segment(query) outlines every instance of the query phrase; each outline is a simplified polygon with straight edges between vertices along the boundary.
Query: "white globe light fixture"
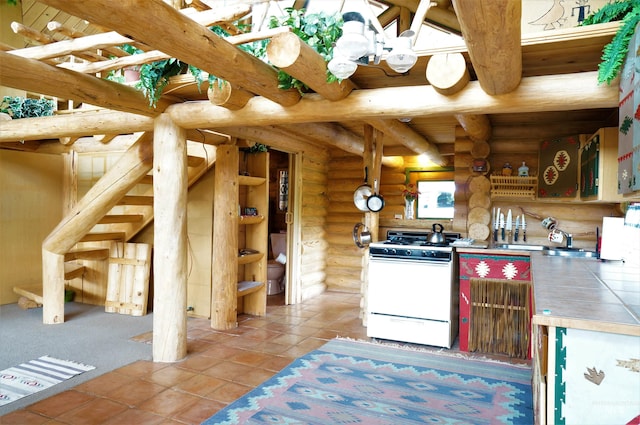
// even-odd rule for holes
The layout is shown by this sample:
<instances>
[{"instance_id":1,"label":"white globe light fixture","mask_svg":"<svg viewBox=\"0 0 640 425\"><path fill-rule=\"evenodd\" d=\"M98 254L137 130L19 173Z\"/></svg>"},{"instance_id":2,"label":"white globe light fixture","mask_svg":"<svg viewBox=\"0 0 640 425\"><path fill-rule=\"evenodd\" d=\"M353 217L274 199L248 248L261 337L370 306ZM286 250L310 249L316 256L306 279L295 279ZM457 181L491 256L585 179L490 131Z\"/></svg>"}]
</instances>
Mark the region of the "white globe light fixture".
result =
<instances>
[{"instance_id":1,"label":"white globe light fixture","mask_svg":"<svg viewBox=\"0 0 640 425\"><path fill-rule=\"evenodd\" d=\"M390 68L399 73L405 73L413 67L417 61L417 56L411 48L413 31L405 31L401 36L396 39L394 47L387 57L386 60Z\"/></svg>"}]
</instances>

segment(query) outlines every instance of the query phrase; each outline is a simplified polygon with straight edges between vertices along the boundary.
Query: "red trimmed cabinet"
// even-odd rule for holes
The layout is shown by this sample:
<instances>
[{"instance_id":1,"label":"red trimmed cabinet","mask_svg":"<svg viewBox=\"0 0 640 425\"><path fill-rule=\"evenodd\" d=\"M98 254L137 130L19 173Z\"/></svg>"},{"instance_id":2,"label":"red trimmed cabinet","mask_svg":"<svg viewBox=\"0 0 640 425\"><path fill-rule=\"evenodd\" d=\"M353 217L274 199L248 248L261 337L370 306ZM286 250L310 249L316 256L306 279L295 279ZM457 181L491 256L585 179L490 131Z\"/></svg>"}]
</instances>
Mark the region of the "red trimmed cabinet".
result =
<instances>
[{"instance_id":1,"label":"red trimmed cabinet","mask_svg":"<svg viewBox=\"0 0 640 425\"><path fill-rule=\"evenodd\" d=\"M464 251L459 253L459 281L460 285L459 302L460 309L459 322L459 345L461 351L470 351L470 335L474 327L481 327L481 333L485 335L489 334L491 340L499 340L510 339L509 343L522 344L526 358L531 358L530 345L532 304L530 256L526 255L513 255L513 253L497 253ZM511 285L515 281L528 285L524 290L527 297L516 299L510 298L502 303L494 302L488 303L482 300L472 300L471 282L473 278L483 280L485 284L496 285ZM483 308L494 309L490 314L483 316L498 318L497 321L507 318L507 313L519 310L524 313L521 317L526 321L527 336L516 332L506 335L500 331L506 328L500 323L473 323L473 305ZM473 349L476 351L497 354L507 354L496 347L496 350L483 350Z\"/></svg>"}]
</instances>

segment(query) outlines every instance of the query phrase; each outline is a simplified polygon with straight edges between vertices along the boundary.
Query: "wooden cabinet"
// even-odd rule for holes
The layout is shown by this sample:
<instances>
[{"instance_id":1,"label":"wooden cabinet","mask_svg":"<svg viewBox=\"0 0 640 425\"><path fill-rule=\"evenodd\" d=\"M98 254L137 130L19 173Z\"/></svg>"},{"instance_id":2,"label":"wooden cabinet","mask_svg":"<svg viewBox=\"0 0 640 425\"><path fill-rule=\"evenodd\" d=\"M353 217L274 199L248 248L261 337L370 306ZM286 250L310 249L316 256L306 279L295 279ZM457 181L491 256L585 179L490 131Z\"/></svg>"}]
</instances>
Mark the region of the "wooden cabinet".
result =
<instances>
[{"instance_id":1,"label":"wooden cabinet","mask_svg":"<svg viewBox=\"0 0 640 425\"><path fill-rule=\"evenodd\" d=\"M624 424L637 423L640 413L638 399L640 392L640 379L638 379L638 353L640 349L640 337L636 336L571 328L535 325L534 333L533 387L536 424L598 424L613 423Z\"/></svg>"},{"instance_id":2,"label":"wooden cabinet","mask_svg":"<svg viewBox=\"0 0 640 425\"><path fill-rule=\"evenodd\" d=\"M530 257L526 255L487 253L463 253L459 253L460 306L459 329L459 343L461 351L472 351L508 355L512 357L530 358L529 343L531 312Z\"/></svg>"},{"instance_id":3,"label":"wooden cabinet","mask_svg":"<svg viewBox=\"0 0 640 425\"><path fill-rule=\"evenodd\" d=\"M579 159L580 137L575 135L544 141L541 143L539 155L538 190L538 200L577 200L579 196L578 178L579 166Z\"/></svg>"},{"instance_id":4,"label":"wooden cabinet","mask_svg":"<svg viewBox=\"0 0 640 425\"><path fill-rule=\"evenodd\" d=\"M219 145L216 153L214 219L212 259L212 293L211 324L212 328L222 330L237 327L237 313L244 313L261 316L266 314L266 296L268 233L268 178L269 156L267 152L254 153L240 152L237 146L227 145Z\"/></svg>"},{"instance_id":5,"label":"wooden cabinet","mask_svg":"<svg viewBox=\"0 0 640 425\"><path fill-rule=\"evenodd\" d=\"M618 129L614 127L608 127L599 130L582 144L580 151L580 199L584 201L621 202L623 197L619 192L617 172L618 168L617 160L618 146Z\"/></svg>"}]
</instances>

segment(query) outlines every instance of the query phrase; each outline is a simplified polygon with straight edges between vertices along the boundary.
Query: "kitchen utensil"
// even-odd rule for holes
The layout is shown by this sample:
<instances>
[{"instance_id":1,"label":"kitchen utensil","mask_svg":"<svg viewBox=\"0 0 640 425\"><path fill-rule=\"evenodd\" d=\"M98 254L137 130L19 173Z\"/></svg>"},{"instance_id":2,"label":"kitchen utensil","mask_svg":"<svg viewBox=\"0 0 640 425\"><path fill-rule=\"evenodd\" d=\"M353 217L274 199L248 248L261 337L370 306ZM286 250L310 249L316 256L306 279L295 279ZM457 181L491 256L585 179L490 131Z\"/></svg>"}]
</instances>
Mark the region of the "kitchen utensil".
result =
<instances>
[{"instance_id":1,"label":"kitchen utensil","mask_svg":"<svg viewBox=\"0 0 640 425\"><path fill-rule=\"evenodd\" d=\"M550 217L546 217L548 218L543 219L541 223L542 227L543 227L548 230L552 231L553 230L557 227L558 222L556 218Z\"/></svg>"},{"instance_id":2,"label":"kitchen utensil","mask_svg":"<svg viewBox=\"0 0 640 425\"><path fill-rule=\"evenodd\" d=\"M512 225L513 221L512 217L512 213L511 209L509 209L507 215L506 222L506 226L505 226L508 233L511 233L512 229Z\"/></svg>"},{"instance_id":3,"label":"kitchen utensil","mask_svg":"<svg viewBox=\"0 0 640 425\"><path fill-rule=\"evenodd\" d=\"M379 212L384 206L384 200L381 195L377 193L377 180L374 180L374 193L370 196L368 198L366 202L367 209L373 212Z\"/></svg>"},{"instance_id":4,"label":"kitchen utensil","mask_svg":"<svg viewBox=\"0 0 640 425\"><path fill-rule=\"evenodd\" d=\"M432 224L432 229L433 233L429 236L429 242L435 244L440 244L444 243L445 239L443 233L444 228L442 224L436 223ZM439 230L435 229L439 227Z\"/></svg>"},{"instance_id":5,"label":"kitchen utensil","mask_svg":"<svg viewBox=\"0 0 640 425\"><path fill-rule=\"evenodd\" d=\"M357 188L354 193L354 203L357 209L364 212L370 211L367 206L367 202L368 198L372 195L372 189L368 183L368 167L365 167L364 170L365 175L364 179L364 183Z\"/></svg>"},{"instance_id":6,"label":"kitchen utensil","mask_svg":"<svg viewBox=\"0 0 640 425\"><path fill-rule=\"evenodd\" d=\"M519 241L518 240L519 235L520 219L520 215L516 216L515 226L514 241L515 242Z\"/></svg>"},{"instance_id":7,"label":"kitchen utensil","mask_svg":"<svg viewBox=\"0 0 640 425\"><path fill-rule=\"evenodd\" d=\"M367 227L362 223L358 223L354 226L353 233L353 239L357 247L364 248L368 246L371 242L371 234Z\"/></svg>"},{"instance_id":8,"label":"kitchen utensil","mask_svg":"<svg viewBox=\"0 0 640 425\"><path fill-rule=\"evenodd\" d=\"M502 241L506 240L505 239L505 218L504 213L500 213L500 219L499 217L500 222L501 236Z\"/></svg>"},{"instance_id":9,"label":"kitchen utensil","mask_svg":"<svg viewBox=\"0 0 640 425\"><path fill-rule=\"evenodd\" d=\"M494 223L493 221L494 229L494 241L497 242L498 240L499 219L500 212L500 208L498 208L497 211L494 216Z\"/></svg>"},{"instance_id":10,"label":"kitchen utensil","mask_svg":"<svg viewBox=\"0 0 640 425\"><path fill-rule=\"evenodd\" d=\"M526 223L525 214L523 214L522 217L522 223L523 237L523 241L525 242L527 241L526 232Z\"/></svg>"}]
</instances>

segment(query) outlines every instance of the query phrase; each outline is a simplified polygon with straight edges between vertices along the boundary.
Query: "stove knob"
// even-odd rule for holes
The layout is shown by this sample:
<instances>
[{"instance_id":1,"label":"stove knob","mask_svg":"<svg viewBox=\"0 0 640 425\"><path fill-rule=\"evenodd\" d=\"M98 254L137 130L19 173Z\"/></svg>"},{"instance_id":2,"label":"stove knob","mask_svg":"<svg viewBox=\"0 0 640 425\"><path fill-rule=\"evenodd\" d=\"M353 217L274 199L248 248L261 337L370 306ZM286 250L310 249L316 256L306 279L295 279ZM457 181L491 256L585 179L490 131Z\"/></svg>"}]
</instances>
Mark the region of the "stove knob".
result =
<instances>
[{"instance_id":1,"label":"stove knob","mask_svg":"<svg viewBox=\"0 0 640 425\"><path fill-rule=\"evenodd\" d=\"M390 254L395 255L397 254L397 250L395 248L391 248L393 249L390 249Z\"/></svg>"},{"instance_id":2,"label":"stove knob","mask_svg":"<svg viewBox=\"0 0 640 425\"><path fill-rule=\"evenodd\" d=\"M382 252L385 254L388 254L389 253L389 249L387 248L383 248Z\"/></svg>"},{"instance_id":3,"label":"stove knob","mask_svg":"<svg viewBox=\"0 0 640 425\"><path fill-rule=\"evenodd\" d=\"M430 251L422 251L422 256L424 257L428 257L432 255L432 252Z\"/></svg>"},{"instance_id":4,"label":"stove knob","mask_svg":"<svg viewBox=\"0 0 640 425\"><path fill-rule=\"evenodd\" d=\"M412 251L410 250L406 250L405 254L406 256L410 256L412 255Z\"/></svg>"}]
</instances>

